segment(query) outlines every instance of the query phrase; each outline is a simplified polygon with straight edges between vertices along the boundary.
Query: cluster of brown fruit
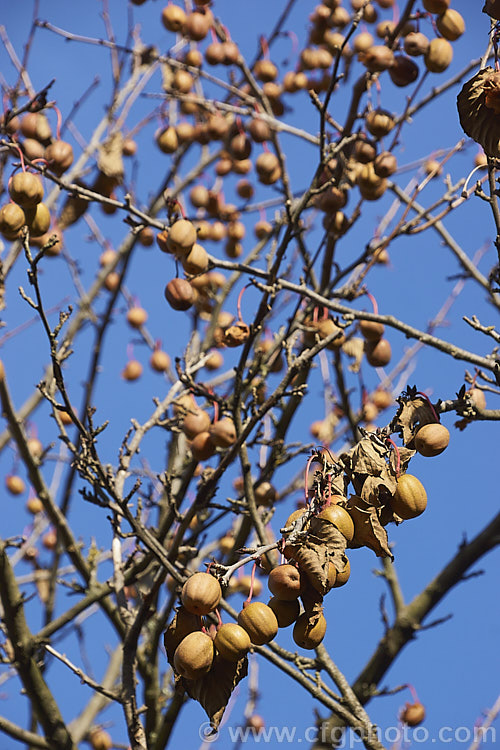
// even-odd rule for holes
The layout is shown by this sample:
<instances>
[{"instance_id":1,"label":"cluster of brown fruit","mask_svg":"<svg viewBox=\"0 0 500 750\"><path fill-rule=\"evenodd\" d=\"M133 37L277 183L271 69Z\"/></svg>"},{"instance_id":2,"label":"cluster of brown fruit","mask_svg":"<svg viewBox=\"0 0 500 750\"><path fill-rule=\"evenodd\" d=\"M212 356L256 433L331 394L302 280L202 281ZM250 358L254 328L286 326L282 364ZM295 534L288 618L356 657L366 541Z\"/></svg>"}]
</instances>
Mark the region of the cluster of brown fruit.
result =
<instances>
[{"instance_id":1,"label":"cluster of brown fruit","mask_svg":"<svg viewBox=\"0 0 500 750\"><path fill-rule=\"evenodd\" d=\"M365 356L368 363L374 367L384 367L389 363L392 355L391 348L389 341L383 337L385 329L383 324L374 321L362 320L358 326L365 342L364 347Z\"/></svg>"},{"instance_id":2,"label":"cluster of brown fruit","mask_svg":"<svg viewBox=\"0 0 500 750\"><path fill-rule=\"evenodd\" d=\"M31 237L39 238L46 234L50 226L50 213L47 207L42 201L44 193L42 182L38 176L25 170L13 175L9 181L8 190L12 202L5 205L0 209L0 231L6 239L13 240L20 237L23 227L27 226Z\"/></svg>"},{"instance_id":3,"label":"cluster of brown fruit","mask_svg":"<svg viewBox=\"0 0 500 750\"><path fill-rule=\"evenodd\" d=\"M223 416L212 423L207 412L198 406L191 395L179 398L174 407L174 412L180 420L180 426L189 441L189 445L193 458L198 461L203 461L214 455L217 449L226 450L236 442L236 432L233 420L228 416Z\"/></svg>"}]
</instances>

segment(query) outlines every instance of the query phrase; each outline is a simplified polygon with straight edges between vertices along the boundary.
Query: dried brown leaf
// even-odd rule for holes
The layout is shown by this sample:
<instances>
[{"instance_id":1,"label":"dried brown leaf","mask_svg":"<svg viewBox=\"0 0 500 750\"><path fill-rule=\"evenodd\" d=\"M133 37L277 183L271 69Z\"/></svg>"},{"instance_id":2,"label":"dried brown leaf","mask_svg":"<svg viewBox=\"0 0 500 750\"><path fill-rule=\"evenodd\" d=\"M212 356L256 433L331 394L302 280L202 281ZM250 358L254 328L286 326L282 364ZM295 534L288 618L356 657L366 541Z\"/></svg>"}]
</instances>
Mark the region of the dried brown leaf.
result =
<instances>
[{"instance_id":1,"label":"dried brown leaf","mask_svg":"<svg viewBox=\"0 0 500 750\"><path fill-rule=\"evenodd\" d=\"M414 436L417 430L425 424L435 422L435 417L429 403L423 398L417 397L415 398L400 402L400 407L395 419L395 430L401 435L404 445L411 447Z\"/></svg>"},{"instance_id":2,"label":"dried brown leaf","mask_svg":"<svg viewBox=\"0 0 500 750\"><path fill-rule=\"evenodd\" d=\"M106 177L111 178L118 184L122 181L124 173L123 156L122 145L123 147L123 134L119 131L115 131L100 147L97 160L99 169Z\"/></svg>"},{"instance_id":3,"label":"dried brown leaf","mask_svg":"<svg viewBox=\"0 0 500 750\"><path fill-rule=\"evenodd\" d=\"M236 663L228 662L217 654L210 672L197 680L190 680L182 679L182 683L190 697L200 703L210 720L213 731L217 730L230 697L237 684L247 675L248 661L246 655Z\"/></svg>"},{"instance_id":4,"label":"dried brown leaf","mask_svg":"<svg viewBox=\"0 0 500 750\"><path fill-rule=\"evenodd\" d=\"M349 371L356 373L359 372L364 353L364 339L359 337L354 337L347 340L342 346L342 351L353 360L348 366Z\"/></svg>"},{"instance_id":5,"label":"dried brown leaf","mask_svg":"<svg viewBox=\"0 0 500 750\"><path fill-rule=\"evenodd\" d=\"M324 519L314 517L311 521L306 539L303 543L289 545L292 557L299 563L301 569L305 571L313 587L319 592L323 594L328 591L328 568L330 561L337 567L343 567L343 555L347 543L345 538L335 525Z\"/></svg>"},{"instance_id":6,"label":"dried brown leaf","mask_svg":"<svg viewBox=\"0 0 500 750\"><path fill-rule=\"evenodd\" d=\"M388 557L394 559L388 545L388 537L385 529L381 522L376 508L367 504L361 497L355 496L351 496L348 502L348 509L355 526L355 534L350 546L366 546L371 549L380 557Z\"/></svg>"}]
</instances>

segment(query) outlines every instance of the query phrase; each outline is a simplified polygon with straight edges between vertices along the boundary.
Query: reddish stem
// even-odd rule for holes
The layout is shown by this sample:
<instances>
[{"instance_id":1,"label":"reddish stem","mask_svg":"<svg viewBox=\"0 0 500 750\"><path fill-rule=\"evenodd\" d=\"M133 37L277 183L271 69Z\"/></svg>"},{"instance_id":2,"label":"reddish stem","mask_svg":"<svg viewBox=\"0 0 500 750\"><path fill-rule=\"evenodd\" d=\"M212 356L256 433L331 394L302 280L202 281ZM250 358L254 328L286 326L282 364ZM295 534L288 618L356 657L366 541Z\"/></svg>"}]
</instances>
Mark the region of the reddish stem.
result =
<instances>
[{"instance_id":1,"label":"reddish stem","mask_svg":"<svg viewBox=\"0 0 500 750\"><path fill-rule=\"evenodd\" d=\"M260 209L259 207L259 219L262 221L266 221L266 214L265 209L261 207Z\"/></svg>"},{"instance_id":2,"label":"reddish stem","mask_svg":"<svg viewBox=\"0 0 500 750\"><path fill-rule=\"evenodd\" d=\"M61 140L61 134L60 136L61 131L62 121L62 116L61 112L58 107L53 104L52 103L51 108L53 108L56 113L57 118L56 131L56 136L57 140Z\"/></svg>"},{"instance_id":3,"label":"reddish stem","mask_svg":"<svg viewBox=\"0 0 500 750\"><path fill-rule=\"evenodd\" d=\"M243 295L246 289L249 285L250 284L248 284L243 287L238 296L237 303L237 308L238 320L240 323L244 323L241 313L241 303Z\"/></svg>"},{"instance_id":4,"label":"reddish stem","mask_svg":"<svg viewBox=\"0 0 500 750\"><path fill-rule=\"evenodd\" d=\"M14 148L18 151L20 158L22 171L25 172L26 170L26 166L24 160L24 156L22 151L20 147L18 146L14 146Z\"/></svg>"},{"instance_id":5,"label":"reddish stem","mask_svg":"<svg viewBox=\"0 0 500 750\"><path fill-rule=\"evenodd\" d=\"M418 391L417 394L418 395L422 396L427 402L431 410L436 421L437 422L439 423L440 421L439 417L436 412L434 407L431 402L428 396L423 392Z\"/></svg>"},{"instance_id":6,"label":"reddish stem","mask_svg":"<svg viewBox=\"0 0 500 750\"><path fill-rule=\"evenodd\" d=\"M175 199L175 203L176 203L179 209L183 219L187 218L185 212L181 203L178 199Z\"/></svg>"},{"instance_id":7,"label":"reddish stem","mask_svg":"<svg viewBox=\"0 0 500 750\"><path fill-rule=\"evenodd\" d=\"M246 603L250 603L252 599L253 593L254 583L255 573L257 565L257 562L255 561L252 567L250 584L249 593L247 598L245 601Z\"/></svg>"},{"instance_id":8,"label":"reddish stem","mask_svg":"<svg viewBox=\"0 0 500 750\"><path fill-rule=\"evenodd\" d=\"M373 310L374 315L378 314L378 304L375 298L371 293L367 292L366 291L366 296L368 297L372 304Z\"/></svg>"},{"instance_id":9,"label":"reddish stem","mask_svg":"<svg viewBox=\"0 0 500 750\"><path fill-rule=\"evenodd\" d=\"M218 621L217 625L217 629L219 629L222 625L222 619L218 608L216 608L215 611Z\"/></svg>"},{"instance_id":10,"label":"reddish stem","mask_svg":"<svg viewBox=\"0 0 500 750\"><path fill-rule=\"evenodd\" d=\"M264 59L269 59L269 47L266 38L262 35L260 38L260 42L263 54Z\"/></svg>"},{"instance_id":11,"label":"reddish stem","mask_svg":"<svg viewBox=\"0 0 500 750\"><path fill-rule=\"evenodd\" d=\"M406 684L406 688L410 691L414 703L420 703L417 693L413 685L409 684Z\"/></svg>"},{"instance_id":12,"label":"reddish stem","mask_svg":"<svg viewBox=\"0 0 500 750\"><path fill-rule=\"evenodd\" d=\"M132 360L133 358L133 345L132 343L128 343L127 346L126 351L128 360Z\"/></svg>"},{"instance_id":13,"label":"reddish stem","mask_svg":"<svg viewBox=\"0 0 500 750\"><path fill-rule=\"evenodd\" d=\"M386 441L391 444L394 449L396 453L396 477L399 478L401 465L399 448L391 438L387 437Z\"/></svg>"},{"instance_id":14,"label":"reddish stem","mask_svg":"<svg viewBox=\"0 0 500 750\"><path fill-rule=\"evenodd\" d=\"M307 462L305 472L305 500L307 506L309 504L309 500L308 479L310 466L312 462L316 459L315 455L311 456L310 456Z\"/></svg>"},{"instance_id":15,"label":"reddish stem","mask_svg":"<svg viewBox=\"0 0 500 750\"><path fill-rule=\"evenodd\" d=\"M292 55L296 57L299 47L299 41L296 33L292 31L285 31L282 35L289 37L292 42Z\"/></svg>"},{"instance_id":16,"label":"reddish stem","mask_svg":"<svg viewBox=\"0 0 500 750\"><path fill-rule=\"evenodd\" d=\"M271 153L266 141L265 140L262 144L262 147L265 153Z\"/></svg>"}]
</instances>

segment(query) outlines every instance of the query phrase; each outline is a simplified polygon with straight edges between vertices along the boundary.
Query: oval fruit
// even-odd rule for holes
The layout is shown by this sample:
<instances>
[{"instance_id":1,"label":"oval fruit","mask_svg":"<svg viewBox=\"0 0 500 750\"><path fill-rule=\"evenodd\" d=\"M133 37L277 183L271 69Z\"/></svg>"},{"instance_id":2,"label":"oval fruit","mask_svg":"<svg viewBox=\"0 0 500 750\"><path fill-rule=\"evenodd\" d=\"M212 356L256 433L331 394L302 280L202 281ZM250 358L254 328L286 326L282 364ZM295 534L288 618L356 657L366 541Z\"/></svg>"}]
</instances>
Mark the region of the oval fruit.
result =
<instances>
[{"instance_id":1,"label":"oval fruit","mask_svg":"<svg viewBox=\"0 0 500 750\"><path fill-rule=\"evenodd\" d=\"M198 572L189 577L184 584L181 594L182 605L190 612L199 615L204 615L214 610L219 604L222 594L221 588L217 579L213 576L204 572Z\"/></svg>"},{"instance_id":2,"label":"oval fruit","mask_svg":"<svg viewBox=\"0 0 500 750\"><path fill-rule=\"evenodd\" d=\"M422 426L417 432L414 441L416 450L424 457L431 457L439 455L445 450L449 443L450 438L450 434L447 428L443 425L439 423L430 423Z\"/></svg>"},{"instance_id":3,"label":"oval fruit","mask_svg":"<svg viewBox=\"0 0 500 750\"><path fill-rule=\"evenodd\" d=\"M170 624L164 634L164 643L167 654L173 653L182 640L189 634L200 630L201 622L200 617L190 612L181 606L177 612L175 618ZM174 588L176 583L174 580Z\"/></svg>"},{"instance_id":4,"label":"oval fruit","mask_svg":"<svg viewBox=\"0 0 500 750\"><path fill-rule=\"evenodd\" d=\"M322 614L314 625L310 627L309 620L309 615L304 612L298 617L293 630L293 638L296 644L305 649L314 649L319 645L325 636L327 623L325 618Z\"/></svg>"},{"instance_id":5,"label":"oval fruit","mask_svg":"<svg viewBox=\"0 0 500 750\"><path fill-rule=\"evenodd\" d=\"M342 571L337 570L336 575L336 579L333 588L341 587L349 580L351 571L350 566L350 562L346 556L346 563Z\"/></svg>"},{"instance_id":6,"label":"oval fruit","mask_svg":"<svg viewBox=\"0 0 500 750\"><path fill-rule=\"evenodd\" d=\"M422 484L415 476L408 474L404 474L398 478L396 491L391 500L391 506L394 512L404 520L406 520L417 517L425 510L427 503L427 497L426 492Z\"/></svg>"},{"instance_id":7,"label":"oval fruit","mask_svg":"<svg viewBox=\"0 0 500 750\"><path fill-rule=\"evenodd\" d=\"M302 584L300 572L296 567L290 564L284 564L276 567L270 572L268 580L268 587L272 594L278 599L286 601L292 601L298 598L301 592Z\"/></svg>"},{"instance_id":8,"label":"oval fruit","mask_svg":"<svg viewBox=\"0 0 500 750\"><path fill-rule=\"evenodd\" d=\"M251 646L250 636L241 626L235 623L226 623L221 626L217 632L215 639L215 645L217 650L224 659L231 662L237 662L244 656Z\"/></svg>"},{"instance_id":9,"label":"oval fruit","mask_svg":"<svg viewBox=\"0 0 500 750\"><path fill-rule=\"evenodd\" d=\"M256 645L262 645L271 641L276 635L278 631L278 621L272 609L268 606L260 602L253 602L245 606L238 616L238 624L245 629L250 637L252 643Z\"/></svg>"},{"instance_id":10,"label":"oval fruit","mask_svg":"<svg viewBox=\"0 0 500 750\"><path fill-rule=\"evenodd\" d=\"M208 672L212 665L214 657L214 643L210 637L201 631L197 631L189 634L183 639L175 651L174 656L174 667L176 672L187 679L193 680L197 679Z\"/></svg>"},{"instance_id":11,"label":"oval fruit","mask_svg":"<svg viewBox=\"0 0 500 750\"><path fill-rule=\"evenodd\" d=\"M354 538L354 524L350 515L344 508L338 505L329 505L318 514L318 518L328 521L336 526L339 530L349 542Z\"/></svg>"},{"instance_id":12,"label":"oval fruit","mask_svg":"<svg viewBox=\"0 0 500 750\"><path fill-rule=\"evenodd\" d=\"M273 611L277 619L279 628L284 628L289 626L296 621L300 613L300 605L298 599L295 599L291 601L285 601L274 596L268 602L269 608Z\"/></svg>"}]
</instances>

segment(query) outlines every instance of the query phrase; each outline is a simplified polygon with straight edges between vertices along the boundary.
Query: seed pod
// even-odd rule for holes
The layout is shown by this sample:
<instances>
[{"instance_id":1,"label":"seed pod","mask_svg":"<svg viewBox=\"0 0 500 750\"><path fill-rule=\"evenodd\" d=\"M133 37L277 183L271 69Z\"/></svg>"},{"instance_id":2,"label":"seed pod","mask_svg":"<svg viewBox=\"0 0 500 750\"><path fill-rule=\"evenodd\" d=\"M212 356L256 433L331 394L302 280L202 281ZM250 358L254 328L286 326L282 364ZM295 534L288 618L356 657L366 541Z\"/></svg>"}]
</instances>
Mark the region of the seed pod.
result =
<instances>
[{"instance_id":1,"label":"seed pod","mask_svg":"<svg viewBox=\"0 0 500 750\"><path fill-rule=\"evenodd\" d=\"M382 337L384 333L385 328L383 324L373 321L361 320L359 325L360 331L366 341L374 342L378 342Z\"/></svg>"},{"instance_id":2,"label":"seed pod","mask_svg":"<svg viewBox=\"0 0 500 750\"><path fill-rule=\"evenodd\" d=\"M199 244L195 243L189 252L187 256L181 259L184 270L189 274L195 275L203 273L207 270L209 263L208 255L204 248Z\"/></svg>"},{"instance_id":3,"label":"seed pod","mask_svg":"<svg viewBox=\"0 0 500 750\"><path fill-rule=\"evenodd\" d=\"M271 641L276 635L278 631L278 622L272 609L266 605L260 602L252 602L243 608L238 617L238 624L246 630L250 637L252 643L256 645L263 645Z\"/></svg>"},{"instance_id":4,"label":"seed pod","mask_svg":"<svg viewBox=\"0 0 500 750\"><path fill-rule=\"evenodd\" d=\"M354 524L350 515L342 506L335 504L334 505L330 504L319 513L317 517L320 519L328 521L336 526L340 532L344 535L348 542L352 541L354 534Z\"/></svg>"},{"instance_id":5,"label":"seed pod","mask_svg":"<svg viewBox=\"0 0 500 750\"><path fill-rule=\"evenodd\" d=\"M325 617L321 614L316 622L311 626L310 619L308 614L305 612L298 617L293 630L293 638L296 644L303 648L308 650L316 648L322 641L325 635L327 623Z\"/></svg>"},{"instance_id":6,"label":"seed pod","mask_svg":"<svg viewBox=\"0 0 500 750\"><path fill-rule=\"evenodd\" d=\"M211 12L207 9L197 9L187 15L184 24L183 31L191 40L198 41L204 40L208 33L213 20Z\"/></svg>"},{"instance_id":7,"label":"seed pod","mask_svg":"<svg viewBox=\"0 0 500 750\"><path fill-rule=\"evenodd\" d=\"M437 456L443 452L449 444L450 434L447 428L443 425L439 423L430 423L422 426L417 432L414 440L415 448L422 456L429 457Z\"/></svg>"},{"instance_id":8,"label":"seed pod","mask_svg":"<svg viewBox=\"0 0 500 750\"><path fill-rule=\"evenodd\" d=\"M167 240L167 246L170 251L180 256L187 256L197 240L197 234L194 225L189 221L185 219L179 219L169 229Z\"/></svg>"},{"instance_id":9,"label":"seed pod","mask_svg":"<svg viewBox=\"0 0 500 750\"><path fill-rule=\"evenodd\" d=\"M157 349L152 353L149 362L151 367L154 371L159 372L163 372L167 371L170 367L171 361L169 355L165 352L161 350Z\"/></svg>"},{"instance_id":10,"label":"seed pod","mask_svg":"<svg viewBox=\"0 0 500 750\"><path fill-rule=\"evenodd\" d=\"M283 628L288 627L296 621L300 612L300 604L298 598L288 601L286 601L273 596L269 601L267 606L275 613L279 628Z\"/></svg>"},{"instance_id":11,"label":"seed pod","mask_svg":"<svg viewBox=\"0 0 500 750\"><path fill-rule=\"evenodd\" d=\"M181 605L177 612L174 620L170 624L164 634L164 643L167 654L173 653L182 640L190 633L200 630L201 621L200 616L190 612ZM174 590L176 584L174 579Z\"/></svg>"},{"instance_id":12,"label":"seed pod","mask_svg":"<svg viewBox=\"0 0 500 750\"><path fill-rule=\"evenodd\" d=\"M398 478L396 491L391 500L391 506L394 512L404 520L414 518L423 513L427 505L427 496L424 488L420 481L413 475L403 474Z\"/></svg>"},{"instance_id":13,"label":"seed pod","mask_svg":"<svg viewBox=\"0 0 500 750\"><path fill-rule=\"evenodd\" d=\"M138 379L142 374L143 369L140 362L132 359L128 361L125 367L122 372L122 378L128 381L134 381Z\"/></svg>"},{"instance_id":14,"label":"seed pod","mask_svg":"<svg viewBox=\"0 0 500 750\"><path fill-rule=\"evenodd\" d=\"M163 9L161 19L163 24L167 30L174 32L181 32L184 26L186 19L186 15L183 9L169 2L167 6Z\"/></svg>"},{"instance_id":15,"label":"seed pod","mask_svg":"<svg viewBox=\"0 0 500 750\"><path fill-rule=\"evenodd\" d=\"M56 174L60 176L72 165L74 157L72 146L67 142L60 140L55 140L45 150L45 158L49 163L49 168ZM124 149L122 145L122 154Z\"/></svg>"},{"instance_id":16,"label":"seed pod","mask_svg":"<svg viewBox=\"0 0 500 750\"><path fill-rule=\"evenodd\" d=\"M451 45L446 39L440 38L435 38L430 42L429 47L424 56L424 62L426 67L429 72L440 73L447 69L451 62L453 57L453 50Z\"/></svg>"},{"instance_id":17,"label":"seed pod","mask_svg":"<svg viewBox=\"0 0 500 750\"><path fill-rule=\"evenodd\" d=\"M291 564L284 564L276 567L270 572L268 580L268 587L272 594L278 599L285 601L292 601L298 598L302 589L302 582L300 572L297 567Z\"/></svg>"},{"instance_id":18,"label":"seed pod","mask_svg":"<svg viewBox=\"0 0 500 750\"><path fill-rule=\"evenodd\" d=\"M266 59L262 59L257 61L254 67L254 74L257 79L263 82L269 82L273 81L277 78L278 74L278 70L275 64Z\"/></svg>"},{"instance_id":19,"label":"seed pod","mask_svg":"<svg viewBox=\"0 0 500 750\"><path fill-rule=\"evenodd\" d=\"M14 202L23 207L33 207L42 201L44 193L42 182L37 175L27 172L17 172L11 179L8 186L9 194Z\"/></svg>"},{"instance_id":20,"label":"seed pod","mask_svg":"<svg viewBox=\"0 0 500 750\"><path fill-rule=\"evenodd\" d=\"M397 159L393 154L385 150L378 155L374 162L374 171L376 175L382 178L386 178L389 177L397 171Z\"/></svg>"},{"instance_id":21,"label":"seed pod","mask_svg":"<svg viewBox=\"0 0 500 750\"><path fill-rule=\"evenodd\" d=\"M193 439L200 433L207 432L210 426L210 417L205 411L195 406L191 403L190 407L187 408L190 409L184 418L182 424L182 430L188 439Z\"/></svg>"},{"instance_id":22,"label":"seed pod","mask_svg":"<svg viewBox=\"0 0 500 750\"><path fill-rule=\"evenodd\" d=\"M50 213L47 207L44 203L38 203L35 207L25 208L26 220L31 237L37 238L40 237L47 233L50 227L51 220Z\"/></svg>"},{"instance_id":23,"label":"seed pod","mask_svg":"<svg viewBox=\"0 0 500 750\"><path fill-rule=\"evenodd\" d=\"M374 136L378 138L385 136L393 129L395 122L391 114L387 111L379 108L371 111L366 115L365 122L368 131Z\"/></svg>"},{"instance_id":24,"label":"seed pod","mask_svg":"<svg viewBox=\"0 0 500 750\"><path fill-rule=\"evenodd\" d=\"M386 339L382 338L378 342L369 341L365 342L365 352L366 358L369 364L374 367L385 367L390 361L392 354L390 343Z\"/></svg>"},{"instance_id":25,"label":"seed pod","mask_svg":"<svg viewBox=\"0 0 500 750\"><path fill-rule=\"evenodd\" d=\"M415 62L405 55L395 55L394 64L389 71L389 76L394 84L399 87L404 87L409 85L417 79L419 74L419 69Z\"/></svg>"},{"instance_id":26,"label":"seed pod","mask_svg":"<svg viewBox=\"0 0 500 750\"><path fill-rule=\"evenodd\" d=\"M174 655L174 667L176 672L187 679L192 680L198 679L208 672L212 665L215 653L214 644L210 636L200 631L196 631L189 634L184 638L176 649Z\"/></svg>"},{"instance_id":27,"label":"seed pod","mask_svg":"<svg viewBox=\"0 0 500 750\"><path fill-rule=\"evenodd\" d=\"M337 588L343 586L349 580L350 576L351 569L350 567L350 563L347 557L345 557L346 562L344 567L341 571L337 570L336 575L335 583L333 584L333 588Z\"/></svg>"},{"instance_id":28,"label":"seed pod","mask_svg":"<svg viewBox=\"0 0 500 750\"><path fill-rule=\"evenodd\" d=\"M401 722L402 722L408 726L417 726L424 721L426 713L424 705L417 701L412 704L407 702L404 709L399 716Z\"/></svg>"},{"instance_id":29,"label":"seed pod","mask_svg":"<svg viewBox=\"0 0 500 750\"><path fill-rule=\"evenodd\" d=\"M16 475L10 474L5 477L5 482L6 488L10 494L15 495L19 495L24 493L26 488L25 483L22 478Z\"/></svg>"},{"instance_id":30,"label":"seed pod","mask_svg":"<svg viewBox=\"0 0 500 750\"><path fill-rule=\"evenodd\" d=\"M247 652L251 646L250 636L241 626L235 623L228 623L222 625L218 630L214 641L216 649L225 660L232 662L238 662Z\"/></svg>"},{"instance_id":31,"label":"seed pod","mask_svg":"<svg viewBox=\"0 0 500 750\"><path fill-rule=\"evenodd\" d=\"M202 572L198 572L189 577L182 587L181 598L183 606L191 613L199 615L205 615L213 611L219 604L222 594L220 585L217 579L208 573Z\"/></svg>"},{"instance_id":32,"label":"seed pod","mask_svg":"<svg viewBox=\"0 0 500 750\"><path fill-rule=\"evenodd\" d=\"M413 57L424 55L427 51L430 43L430 40L422 32L411 32L404 38L404 49L407 54Z\"/></svg>"},{"instance_id":33,"label":"seed pod","mask_svg":"<svg viewBox=\"0 0 500 750\"><path fill-rule=\"evenodd\" d=\"M133 306L128 310L126 318L130 326L137 329L144 325L148 318L148 314L146 310L139 306Z\"/></svg>"},{"instance_id":34,"label":"seed pod","mask_svg":"<svg viewBox=\"0 0 500 750\"><path fill-rule=\"evenodd\" d=\"M453 9L449 9L437 18L436 23L437 29L444 38L450 41L456 41L465 31L465 23L463 18L459 12Z\"/></svg>"},{"instance_id":35,"label":"seed pod","mask_svg":"<svg viewBox=\"0 0 500 750\"><path fill-rule=\"evenodd\" d=\"M172 126L168 126L156 134L156 141L158 146L163 153L170 154L175 152L178 148L178 139L176 129Z\"/></svg>"},{"instance_id":36,"label":"seed pod","mask_svg":"<svg viewBox=\"0 0 500 750\"><path fill-rule=\"evenodd\" d=\"M165 292L165 296L167 301L172 308L179 311L186 311L192 306L195 300L195 296L194 291L188 281L184 279L177 278L172 280L166 285Z\"/></svg>"},{"instance_id":37,"label":"seed pod","mask_svg":"<svg viewBox=\"0 0 500 750\"><path fill-rule=\"evenodd\" d=\"M8 239L15 239L21 229L26 223L26 217L22 208L18 204L10 203L3 206L0 210L0 232Z\"/></svg>"},{"instance_id":38,"label":"seed pod","mask_svg":"<svg viewBox=\"0 0 500 750\"><path fill-rule=\"evenodd\" d=\"M364 52L360 54L360 60L371 73L381 72L390 68L394 63L394 54L390 48L384 45L375 45Z\"/></svg>"},{"instance_id":39,"label":"seed pod","mask_svg":"<svg viewBox=\"0 0 500 750\"><path fill-rule=\"evenodd\" d=\"M229 448L237 439L236 432L233 420L228 417L226 417L219 420L210 426L209 431L213 444L217 447L225 449Z\"/></svg>"}]
</instances>

